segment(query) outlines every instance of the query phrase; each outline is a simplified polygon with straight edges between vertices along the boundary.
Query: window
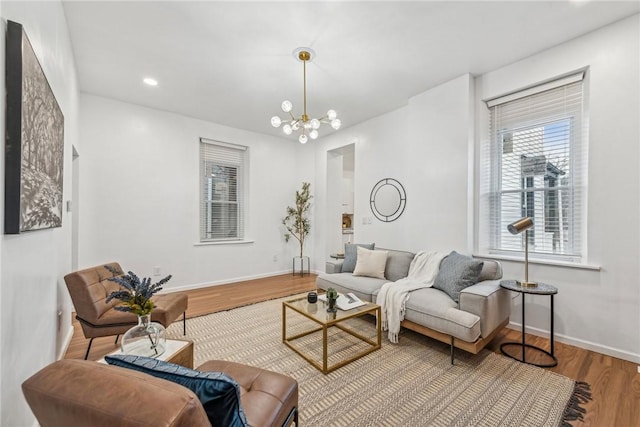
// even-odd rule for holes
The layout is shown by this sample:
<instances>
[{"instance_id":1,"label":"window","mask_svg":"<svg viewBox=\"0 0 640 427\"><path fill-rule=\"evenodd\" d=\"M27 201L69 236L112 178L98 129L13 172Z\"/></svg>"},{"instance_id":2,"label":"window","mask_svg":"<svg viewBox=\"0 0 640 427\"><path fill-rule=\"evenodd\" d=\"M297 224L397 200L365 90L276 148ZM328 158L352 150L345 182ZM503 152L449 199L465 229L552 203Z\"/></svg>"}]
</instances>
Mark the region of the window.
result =
<instances>
[{"instance_id":1,"label":"window","mask_svg":"<svg viewBox=\"0 0 640 427\"><path fill-rule=\"evenodd\" d=\"M481 227L481 248L493 254L524 251L524 234L513 235L508 232L507 225L524 216L532 217L535 225L529 231L529 251L544 256L571 261L581 260L584 254L584 205L586 149L583 114L583 72L535 88L488 101L490 113L490 136L483 151L486 155L481 167L481 213L485 227Z\"/></svg>"},{"instance_id":2,"label":"window","mask_svg":"<svg viewBox=\"0 0 640 427\"><path fill-rule=\"evenodd\" d=\"M209 140L201 138L200 143L200 242L242 240L244 236L244 186L243 188L246 157L246 147Z\"/></svg>"}]
</instances>

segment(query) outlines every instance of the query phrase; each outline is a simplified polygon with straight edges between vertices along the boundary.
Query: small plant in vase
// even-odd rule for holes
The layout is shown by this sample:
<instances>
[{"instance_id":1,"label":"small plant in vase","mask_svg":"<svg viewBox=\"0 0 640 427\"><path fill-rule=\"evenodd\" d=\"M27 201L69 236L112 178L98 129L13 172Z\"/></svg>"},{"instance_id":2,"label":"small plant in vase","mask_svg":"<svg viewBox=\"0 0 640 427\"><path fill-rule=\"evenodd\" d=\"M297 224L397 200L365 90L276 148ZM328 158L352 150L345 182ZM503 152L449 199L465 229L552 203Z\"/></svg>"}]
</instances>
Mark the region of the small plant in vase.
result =
<instances>
[{"instance_id":1,"label":"small plant in vase","mask_svg":"<svg viewBox=\"0 0 640 427\"><path fill-rule=\"evenodd\" d=\"M338 292L333 288L328 288L326 292L326 296L328 305L327 312L335 313L337 311L336 307L336 303L338 296Z\"/></svg>"},{"instance_id":2,"label":"small plant in vase","mask_svg":"<svg viewBox=\"0 0 640 427\"><path fill-rule=\"evenodd\" d=\"M171 279L170 275L151 285L151 278L140 278L130 270L127 274L109 265L104 265L105 269L115 276L107 279L120 285L121 289L110 293L107 297L106 304L115 299L120 300L122 304L114 307L115 310L134 313L138 316L138 324L126 332L121 341L121 348L123 353L154 357L163 353L165 349L166 335L165 327L156 322L151 322L151 314L155 307L151 297L156 293L161 290L163 285Z\"/></svg>"}]
</instances>

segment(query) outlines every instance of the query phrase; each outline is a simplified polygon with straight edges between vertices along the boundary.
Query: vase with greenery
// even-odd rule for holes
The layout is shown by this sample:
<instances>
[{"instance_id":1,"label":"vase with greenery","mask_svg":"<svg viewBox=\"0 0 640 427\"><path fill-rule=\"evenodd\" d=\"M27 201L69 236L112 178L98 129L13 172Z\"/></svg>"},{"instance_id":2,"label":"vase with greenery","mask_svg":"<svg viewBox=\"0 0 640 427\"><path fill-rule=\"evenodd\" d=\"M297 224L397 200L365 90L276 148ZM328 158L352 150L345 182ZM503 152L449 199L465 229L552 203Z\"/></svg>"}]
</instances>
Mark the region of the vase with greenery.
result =
<instances>
[{"instance_id":1,"label":"vase with greenery","mask_svg":"<svg viewBox=\"0 0 640 427\"><path fill-rule=\"evenodd\" d=\"M121 341L122 353L142 356L155 357L160 355L165 351L166 337L165 328L159 323L151 321L151 314L154 308L154 304L151 298L154 294L161 290L163 285L171 279L171 274L152 285L150 277L141 279L131 271L126 274L106 264L105 269L115 276L107 279L120 285L121 289L110 293L106 300L107 304L114 299L120 300L122 304L114 307L115 310L134 313L138 316L138 324L125 333Z\"/></svg>"},{"instance_id":2,"label":"vase with greenery","mask_svg":"<svg viewBox=\"0 0 640 427\"><path fill-rule=\"evenodd\" d=\"M336 307L336 303L338 296L338 292L333 288L331 287L327 289L326 293L327 303L328 305L327 312L335 313L337 311Z\"/></svg>"},{"instance_id":3,"label":"vase with greenery","mask_svg":"<svg viewBox=\"0 0 640 427\"><path fill-rule=\"evenodd\" d=\"M310 183L303 181L301 190L296 192L295 196L296 198L294 207L288 206L286 210L288 214L281 220L286 230L284 236L286 243L293 237L299 242L300 250L300 257L303 257L304 242L310 231L311 226L309 216L309 212L311 204L310 201L312 197L310 193Z\"/></svg>"}]
</instances>

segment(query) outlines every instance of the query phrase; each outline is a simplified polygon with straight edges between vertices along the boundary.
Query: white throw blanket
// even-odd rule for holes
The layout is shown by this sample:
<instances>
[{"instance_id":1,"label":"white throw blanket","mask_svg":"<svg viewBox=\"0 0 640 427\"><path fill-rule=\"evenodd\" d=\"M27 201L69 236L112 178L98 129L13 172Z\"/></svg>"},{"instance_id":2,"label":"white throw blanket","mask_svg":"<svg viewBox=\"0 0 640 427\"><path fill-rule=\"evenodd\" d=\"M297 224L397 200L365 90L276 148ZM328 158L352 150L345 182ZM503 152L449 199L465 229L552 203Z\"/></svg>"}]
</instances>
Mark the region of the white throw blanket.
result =
<instances>
[{"instance_id":1,"label":"white throw blanket","mask_svg":"<svg viewBox=\"0 0 640 427\"><path fill-rule=\"evenodd\" d=\"M447 253L431 252L420 251L414 257L410 265L408 276L395 282L388 282L383 285L378 293L376 303L381 306L382 318L382 328L388 331L389 340L393 343L397 343L400 329L400 322L404 319L406 302L409 298L411 291L432 286L439 270L440 263Z\"/></svg>"}]
</instances>

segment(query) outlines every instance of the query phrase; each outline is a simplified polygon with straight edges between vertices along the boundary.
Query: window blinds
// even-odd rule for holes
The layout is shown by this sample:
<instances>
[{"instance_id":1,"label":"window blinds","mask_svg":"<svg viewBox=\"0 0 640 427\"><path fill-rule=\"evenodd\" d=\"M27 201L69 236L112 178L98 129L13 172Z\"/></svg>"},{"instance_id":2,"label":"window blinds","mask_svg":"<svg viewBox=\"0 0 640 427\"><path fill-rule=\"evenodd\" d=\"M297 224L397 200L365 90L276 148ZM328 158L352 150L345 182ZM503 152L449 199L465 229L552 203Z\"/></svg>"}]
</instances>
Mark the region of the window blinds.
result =
<instances>
[{"instance_id":1,"label":"window blinds","mask_svg":"<svg viewBox=\"0 0 640 427\"><path fill-rule=\"evenodd\" d=\"M542 86L489 101L490 111L490 132L488 164L482 165L481 170L488 175L484 180L489 183L488 209L484 212L489 227L486 245L490 252L524 251L524 234L512 235L507 230L507 225L521 217L530 216L534 221L534 226L529 232L530 252L554 255L578 260L582 255L584 218L584 183L586 159L586 146L583 142L585 132L583 116L583 72Z\"/></svg>"},{"instance_id":2,"label":"window blinds","mask_svg":"<svg viewBox=\"0 0 640 427\"><path fill-rule=\"evenodd\" d=\"M200 138L200 238L201 242L212 241L223 241L240 240L244 238L244 186L243 188L246 147Z\"/></svg>"}]
</instances>

